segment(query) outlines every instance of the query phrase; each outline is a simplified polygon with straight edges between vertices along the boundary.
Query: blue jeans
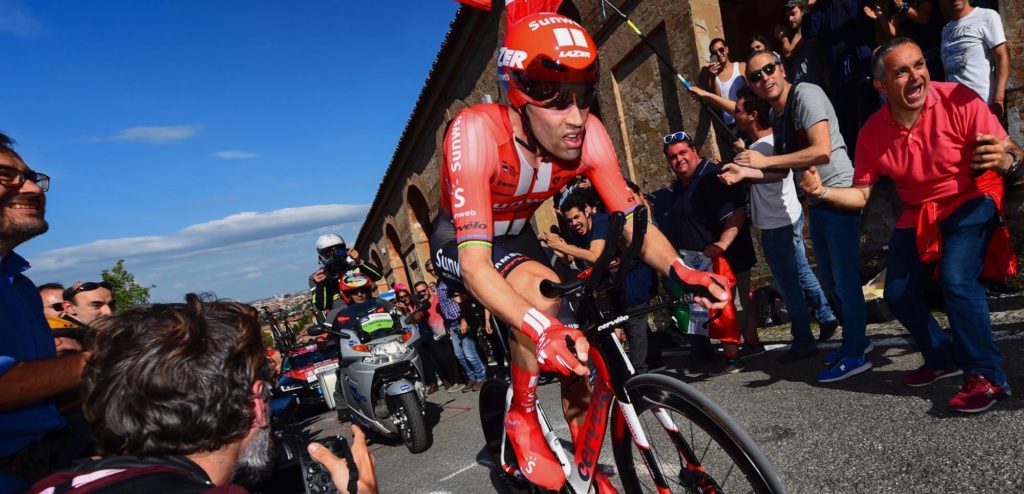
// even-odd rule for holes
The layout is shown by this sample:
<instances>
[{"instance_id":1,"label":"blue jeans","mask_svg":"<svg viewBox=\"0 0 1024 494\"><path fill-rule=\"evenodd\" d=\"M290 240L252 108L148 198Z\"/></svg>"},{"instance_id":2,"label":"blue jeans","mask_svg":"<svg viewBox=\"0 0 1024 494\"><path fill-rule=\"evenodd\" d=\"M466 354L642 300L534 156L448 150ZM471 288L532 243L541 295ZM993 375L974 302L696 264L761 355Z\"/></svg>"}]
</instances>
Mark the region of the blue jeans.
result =
<instances>
[{"instance_id":1,"label":"blue jeans","mask_svg":"<svg viewBox=\"0 0 1024 494\"><path fill-rule=\"evenodd\" d=\"M866 310L859 272L860 212L855 212L820 205L809 207L811 237L819 270L821 284L826 293L832 294L841 315L843 340L839 350L845 358L855 358L861 356L869 344L866 334Z\"/></svg>"},{"instance_id":2,"label":"blue jeans","mask_svg":"<svg viewBox=\"0 0 1024 494\"><path fill-rule=\"evenodd\" d=\"M470 381L483 381L486 377L486 370L479 357L477 350L476 335L476 331L472 328L465 334L460 334L459 329L460 323L456 321L447 323L451 337L453 348L458 361Z\"/></svg>"},{"instance_id":3,"label":"blue jeans","mask_svg":"<svg viewBox=\"0 0 1024 494\"><path fill-rule=\"evenodd\" d=\"M967 201L940 223L942 242L942 256L938 263L940 284L953 336L942 330L926 305L923 296L925 285L932 282L933 265L923 265L919 258L916 245L916 228L896 229L891 240L884 298L891 312L910 333L921 350L926 366L934 370L962 367L966 375L983 375L996 385L1007 387L1007 378L1000 365L1000 352L992 337L990 316L984 287L978 279L982 271L988 242L997 224L995 206L990 198L978 198Z\"/></svg>"},{"instance_id":4,"label":"blue jeans","mask_svg":"<svg viewBox=\"0 0 1024 494\"><path fill-rule=\"evenodd\" d=\"M809 302L815 309L819 322L832 322L835 317L820 286L807 261L803 239L803 215L794 224L773 229L761 230L762 246L776 285L781 293L791 319L792 346L794 350L802 351L815 349L816 344L810 329L810 322L806 308Z\"/></svg>"}]
</instances>

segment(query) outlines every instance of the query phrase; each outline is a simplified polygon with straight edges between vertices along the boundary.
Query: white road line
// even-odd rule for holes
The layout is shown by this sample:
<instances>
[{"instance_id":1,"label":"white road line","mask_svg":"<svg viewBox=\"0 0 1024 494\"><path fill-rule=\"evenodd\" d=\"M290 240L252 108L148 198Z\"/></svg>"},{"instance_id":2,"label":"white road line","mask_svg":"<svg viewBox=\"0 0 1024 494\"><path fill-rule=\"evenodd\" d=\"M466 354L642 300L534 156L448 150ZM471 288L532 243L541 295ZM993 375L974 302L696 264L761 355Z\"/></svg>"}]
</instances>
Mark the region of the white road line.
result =
<instances>
[{"instance_id":1,"label":"white road line","mask_svg":"<svg viewBox=\"0 0 1024 494\"><path fill-rule=\"evenodd\" d=\"M448 480L477 466L485 466L475 462L445 477L440 479L439 482L444 482Z\"/></svg>"}]
</instances>

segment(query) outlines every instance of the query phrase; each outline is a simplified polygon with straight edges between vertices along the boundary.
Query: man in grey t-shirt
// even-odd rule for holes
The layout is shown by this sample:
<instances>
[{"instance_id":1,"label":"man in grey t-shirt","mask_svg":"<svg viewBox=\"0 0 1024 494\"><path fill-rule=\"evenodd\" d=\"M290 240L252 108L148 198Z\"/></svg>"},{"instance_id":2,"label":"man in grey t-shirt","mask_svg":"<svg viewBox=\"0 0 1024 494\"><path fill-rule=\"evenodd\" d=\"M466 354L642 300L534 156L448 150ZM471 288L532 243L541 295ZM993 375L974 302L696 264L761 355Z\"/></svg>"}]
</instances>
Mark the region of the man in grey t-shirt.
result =
<instances>
[{"instance_id":1,"label":"man in grey t-shirt","mask_svg":"<svg viewBox=\"0 0 1024 494\"><path fill-rule=\"evenodd\" d=\"M751 149L738 154L734 160L737 165L760 169L792 169L802 171L812 166L816 167L824 182L840 187L852 183L853 168L840 132L833 107L820 87L805 82L794 86L785 79L785 69L777 56L769 52L756 52L747 60L747 79L756 94L772 105L776 155L770 157ZM827 369L816 377L820 383L836 381L870 369L871 365L865 354L868 350L869 342L865 334L866 318L864 300L859 277L859 238L860 212L837 209L820 202L821 197L810 197L809 217L812 240L822 283L826 291L834 295L842 316L843 342L839 350L825 357ZM818 355L814 339L794 340L792 347L779 361L786 363Z\"/></svg>"}]
</instances>

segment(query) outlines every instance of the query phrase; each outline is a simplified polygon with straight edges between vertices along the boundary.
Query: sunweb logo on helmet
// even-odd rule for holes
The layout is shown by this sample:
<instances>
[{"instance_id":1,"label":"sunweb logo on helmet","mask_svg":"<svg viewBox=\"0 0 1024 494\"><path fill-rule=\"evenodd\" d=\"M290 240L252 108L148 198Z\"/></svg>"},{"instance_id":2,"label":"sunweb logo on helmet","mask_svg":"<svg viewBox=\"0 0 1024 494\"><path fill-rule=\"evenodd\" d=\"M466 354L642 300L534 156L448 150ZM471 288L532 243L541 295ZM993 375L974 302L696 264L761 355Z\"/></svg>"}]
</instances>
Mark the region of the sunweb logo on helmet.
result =
<instances>
[{"instance_id":1,"label":"sunweb logo on helmet","mask_svg":"<svg viewBox=\"0 0 1024 494\"><path fill-rule=\"evenodd\" d=\"M498 67L510 67L521 70L525 69L522 62L529 56L525 51L508 49L504 47L499 48L498 63Z\"/></svg>"}]
</instances>

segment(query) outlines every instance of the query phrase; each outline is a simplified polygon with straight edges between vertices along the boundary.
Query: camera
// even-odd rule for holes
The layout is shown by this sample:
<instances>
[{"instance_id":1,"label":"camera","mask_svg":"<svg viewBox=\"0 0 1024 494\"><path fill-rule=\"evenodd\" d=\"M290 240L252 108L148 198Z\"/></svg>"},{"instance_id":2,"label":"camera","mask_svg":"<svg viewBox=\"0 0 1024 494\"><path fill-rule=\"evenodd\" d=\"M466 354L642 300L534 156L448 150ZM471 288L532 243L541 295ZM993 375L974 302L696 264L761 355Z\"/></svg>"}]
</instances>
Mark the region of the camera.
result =
<instances>
[{"instance_id":1,"label":"camera","mask_svg":"<svg viewBox=\"0 0 1024 494\"><path fill-rule=\"evenodd\" d=\"M271 476L259 485L249 487L254 494L270 493L290 494L339 493L334 485L329 471L310 457L306 447L309 441L297 435L288 433L280 433L275 436L275 467ZM356 492L356 483L358 479L358 472L347 442L343 437L337 436L317 441L332 451L336 457L346 459L349 469L350 479L347 488L349 492Z\"/></svg>"},{"instance_id":2,"label":"camera","mask_svg":"<svg viewBox=\"0 0 1024 494\"><path fill-rule=\"evenodd\" d=\"M355 260L348 256L339 256L333 256L324 263L323 268L325 274L329 280L338 280L346 272L354 268L356 264Z\"/></svg>"}]
</instances>

